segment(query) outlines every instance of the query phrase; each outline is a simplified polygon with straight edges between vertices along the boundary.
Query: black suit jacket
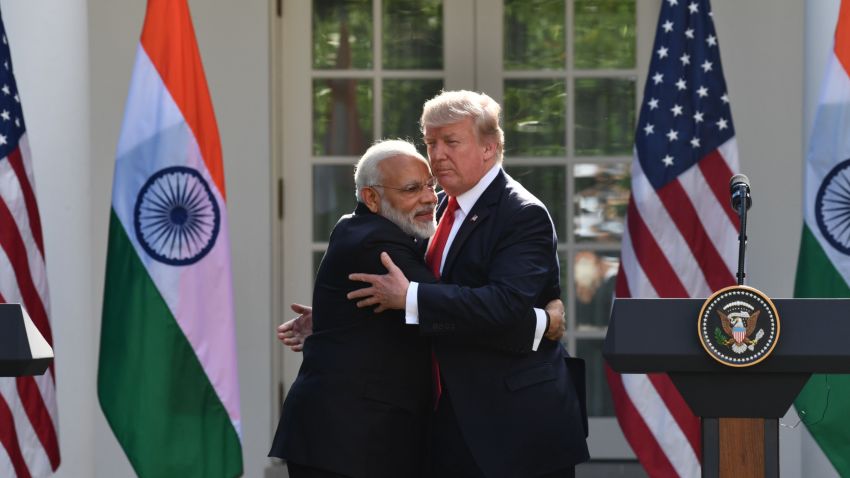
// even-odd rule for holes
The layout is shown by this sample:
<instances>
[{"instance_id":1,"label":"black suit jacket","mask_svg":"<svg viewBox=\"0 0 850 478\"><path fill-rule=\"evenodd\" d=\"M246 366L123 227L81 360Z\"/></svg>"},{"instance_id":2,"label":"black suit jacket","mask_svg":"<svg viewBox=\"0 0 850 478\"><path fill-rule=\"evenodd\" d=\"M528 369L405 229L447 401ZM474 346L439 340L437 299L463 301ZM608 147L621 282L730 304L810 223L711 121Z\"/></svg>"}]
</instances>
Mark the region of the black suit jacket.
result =
<instances>
[{"instance_id":1,"label":"black suit jacket","mask_svg":"<svg viewBox=\"0 0 850 478\"><path fill-rule=\"evenodd\" d=\"M559 296L559 269L557 263L557 240L552 223L544 204L501 170L495 179L468 213L448 251L440 284L420 284L418 291L419 320L422 332L432 336L433 348L439 360L442 377L465 439L480 468L489 478L512 478L531 477L572 466L588 459L584 420L576 387L583 391L583 377L571 377L567 364L571 359L559 343L544 339L536 352L530 352L531 342L525 333L516 333L533 324L526 313L530 307L544 308L547 302ZM483 339L503 344L514 343L514 352L465 339L470 334L483 335ZM440 214L448 202L444 198L440 206Z\"/></svg>"},{"instance_id":2,"label":"black suit jacket","mask_svg":"<svg viewBox=\"0 0 850 478\"><path fill-rule=\"evenodd\" d=\"M327 250L318 271L313 294L313 333L305 342L302 367L286 398L270 455L353 477L414 477L421 473L425 452L425 433L432 402L430 343L420 335L417 327L404 324L403 311L392 311L376 314L370 309L358 309L355 302L345 298L348 292L363 287L363 283L349 281L348 274L356 272L382 274L386 272L380 261L379 254L385 250L411 281L433 282L435 278L422 261L421 245L388 220L371 212L361 203L353 214L342 217L332 232Z\"/></svg>"}]
</instances>

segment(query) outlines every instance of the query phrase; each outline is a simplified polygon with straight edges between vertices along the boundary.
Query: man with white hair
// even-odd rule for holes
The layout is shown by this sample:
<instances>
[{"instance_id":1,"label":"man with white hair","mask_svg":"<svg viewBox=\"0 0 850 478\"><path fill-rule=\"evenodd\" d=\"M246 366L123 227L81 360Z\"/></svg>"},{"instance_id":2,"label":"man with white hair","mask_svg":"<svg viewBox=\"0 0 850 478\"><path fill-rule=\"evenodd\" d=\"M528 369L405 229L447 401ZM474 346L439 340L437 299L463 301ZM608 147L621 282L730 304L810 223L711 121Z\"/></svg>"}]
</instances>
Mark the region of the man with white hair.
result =
<instances>
[{"instance_id":1,"label":"man with white hair","mask_svg":"<svg viewBox=\"0 0 850 478\"><path fill-rule=\"evenodd\" d=\"M351 276L372 286L347 294L361 306L404 311L408 324L417 324L424 335L430 336L440 372L440 399L432 423L433 476L506 478L573 477L575 464L588 460L586 418L580 403L584 387L582 370L557 341L543 340L534 352L520 339L532 331L517 332L536 325L525 319L525 310L560 296L556 233L546 207L501 168L505 139L499 124L500 106L487 95L466 91L447 91L426 102L420 122L432 170L445 192L438 207L439 225L427 248L426 260L441 283L417 282L385 256L381 258L389 273L381 276L369 271ZM517 336L515 354L465 339L472 333L496 343L506 343ZM543 328L538 322L534 336L539 337Z\"/></svg>"},{"instance_id":2,"label":"man with white hair","mask_svg":"<svg viewBox=\"0 0 850 478\"><path fill-rule=\"evenodd\" d=\"M313 333L304 344L302 367L286 398L277 432L269 455L287 460L290 478L329 477L418 477L426 470L427 426L432 405L431 358L430 342L421 337L417 328L406 325L402 311L379 312L358 308L345 295L363 284L349 280L349 274L363 271L377 273L384 272L379 255L384 252L390 253L405 275L423 283L436 282L435 276L423 263L421 241L432 236L435 230L436 183L426 161L413 145L404 141L392 140L378 143L369 148L357 164L355 174L357 205L354 213L342 217L332 231L327 250L319 267L314 287L312 319Z\"/></svg>"}]
</instances>

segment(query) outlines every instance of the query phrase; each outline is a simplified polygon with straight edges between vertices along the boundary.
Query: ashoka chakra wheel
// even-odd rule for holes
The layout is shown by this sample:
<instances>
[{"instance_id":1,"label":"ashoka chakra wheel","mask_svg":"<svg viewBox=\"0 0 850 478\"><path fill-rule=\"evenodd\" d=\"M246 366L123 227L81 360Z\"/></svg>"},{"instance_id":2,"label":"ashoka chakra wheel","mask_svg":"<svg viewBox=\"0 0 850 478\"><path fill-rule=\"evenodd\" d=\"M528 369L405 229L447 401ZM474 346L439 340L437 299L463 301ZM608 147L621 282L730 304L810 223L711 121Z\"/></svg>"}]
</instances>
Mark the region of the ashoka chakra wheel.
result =
<instances>
[{"instance_id":1,"label":"ashoka chakra wheel","mask_svg":"<svg viewBox=\"0 0 850 478\"><path fill-rule=\"evenodd\" d=\"M176 166L163 169L153 174L146 182L139 192L134 209L134 224L137 240L146 252L157 261L172 265L187 265L195 263L207 254L215 243L220 226L220 211L216 200L208 184L196 170L188 167Z\"/></svg>"},{"instance_id":2,"label":"ashoka chakra wheel","mask_svg":"<svg viewBox=\"0 0 850 478\"><path fill-rule=\"evenodd\" d=\"M815 215L818 227L825 239L838 251L850 255L850 158L840 163L831 170L823 180L818 191L815 201Z\"/></svg>"}]
</instances>

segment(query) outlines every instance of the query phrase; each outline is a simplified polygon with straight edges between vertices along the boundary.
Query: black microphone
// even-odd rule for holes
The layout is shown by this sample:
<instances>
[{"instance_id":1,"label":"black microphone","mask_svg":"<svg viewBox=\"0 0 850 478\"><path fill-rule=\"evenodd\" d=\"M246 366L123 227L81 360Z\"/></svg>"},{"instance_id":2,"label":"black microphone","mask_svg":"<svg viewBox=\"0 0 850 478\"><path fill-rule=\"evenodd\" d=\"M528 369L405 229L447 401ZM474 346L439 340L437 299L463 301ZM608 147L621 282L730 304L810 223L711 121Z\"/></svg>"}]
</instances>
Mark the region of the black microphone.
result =
<instances>
[{"instance_id":1,"label":"black microphone","mask_svg":"<svg viewBox=\"0 0 850 478\"><path fill-rule=\"evenodd\" d=\"M752 203L749 180L747 176L743 174L735 174L730 180L731 205L734 211L739 212L742 201L746 200L746 210L750 209Z\"/></svg>"}]
</instances>

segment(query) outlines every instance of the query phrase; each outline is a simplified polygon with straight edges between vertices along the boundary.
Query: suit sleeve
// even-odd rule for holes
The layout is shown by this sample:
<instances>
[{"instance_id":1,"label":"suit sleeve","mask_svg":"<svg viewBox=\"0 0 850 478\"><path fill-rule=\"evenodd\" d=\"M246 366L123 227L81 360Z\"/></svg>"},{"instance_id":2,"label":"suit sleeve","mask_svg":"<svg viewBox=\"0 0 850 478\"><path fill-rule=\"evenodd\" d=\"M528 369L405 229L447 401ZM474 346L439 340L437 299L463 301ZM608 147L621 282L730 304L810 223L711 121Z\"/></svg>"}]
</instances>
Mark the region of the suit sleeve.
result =
<instances>
[{"instance_id":1,"label":"suit sleeve","mask_svg":"<svg viewBox=\"0 0 850 478\"><path fill-rule=\"evenodd\" d=\"M479 287L468 287L452 284L420 284L418 291L420 323L423 333L431 335L450 334L493 335L493 340L510 342L515 350L530 350L536 322L533 307L558 297L558 286L551 286L553 275L557 275L556 258L556 241L551 220L543 207L536 204L527 204L516 212L498 240L490 259L487 283Z\"/></svg>"},{"instance_id":2,"label":"suit sleeve","mask_svg":"<svg viewBox=\"0 0 850 478\"><path fill-rule=\"evenodd\" d=\"M371 261L373 254L380 265L380 252L387 252L392 260L401 270L409 280L424 283L433 283L437 281L432 272L424 263L420 248L406 236L393 233L376 234L371 237L363 244L365 252Z\"/></svg>"}]
</instances>

